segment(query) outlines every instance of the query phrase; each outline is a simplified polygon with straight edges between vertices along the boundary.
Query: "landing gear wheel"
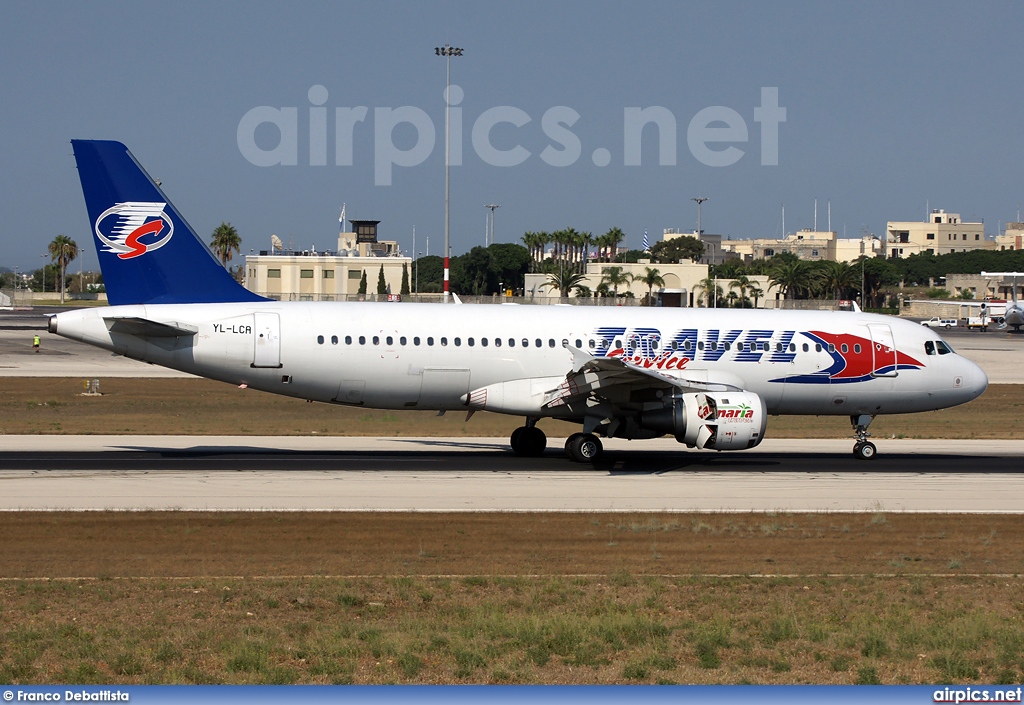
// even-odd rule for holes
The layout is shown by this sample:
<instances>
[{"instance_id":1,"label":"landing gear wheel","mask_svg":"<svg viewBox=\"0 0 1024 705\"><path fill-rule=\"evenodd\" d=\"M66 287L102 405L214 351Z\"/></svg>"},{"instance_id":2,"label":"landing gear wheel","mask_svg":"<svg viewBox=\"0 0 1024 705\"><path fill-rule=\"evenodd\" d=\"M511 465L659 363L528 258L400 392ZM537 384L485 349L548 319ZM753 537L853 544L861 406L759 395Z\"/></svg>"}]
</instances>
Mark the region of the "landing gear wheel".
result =
<instances>
[{"instance_id":1,"label":"landing gear wheel","mask_svg":"<svg viewBox=\"0 0 1024 705\"><path fill-rule=\"evenodd\" d=\"M510 444L514 453L521 457L536 457L542 455L546 447L546 436L541 430L535 427L530 427L524 426L516 429L512 434L510 438Z\"/></svg>"},{"instance_id":2,"label":"landing gear wheel","mask_svg":"<svg viewBox=\"0 0 1024 705\"><path fill-rule=\"evenodd\" d=\"M603 451L603 447L600 440L594 434L580 434L573 434L567 442L567 449L569 457L576 462L585 463L597 461Z\"/></svg>"},{"instance_id":3,"label":"landing gear wheel","mask_svg":"<svg viewBox=\"0 0 1024 705\"><path fill-rule=\"evenodd\" d=\"M854 456L861 460L868 460L873 459L876 455L877 451L876 447L873 443L865 441L856 443L853 450Z\"/></svg>"}]
</instances>

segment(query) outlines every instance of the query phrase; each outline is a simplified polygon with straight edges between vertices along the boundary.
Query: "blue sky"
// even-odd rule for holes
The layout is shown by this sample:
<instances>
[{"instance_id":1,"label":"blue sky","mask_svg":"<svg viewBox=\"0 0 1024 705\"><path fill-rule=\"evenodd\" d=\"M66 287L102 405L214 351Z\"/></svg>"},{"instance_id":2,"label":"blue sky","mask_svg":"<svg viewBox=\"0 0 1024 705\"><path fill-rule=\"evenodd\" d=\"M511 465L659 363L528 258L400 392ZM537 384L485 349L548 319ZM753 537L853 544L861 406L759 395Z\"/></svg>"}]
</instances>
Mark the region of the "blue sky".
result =
<instances>
[{"instance_id":1,"label":"blue sky","mask_svg":"<svg viewBox=\"0 0 1024 705\"><path fill-rule=\"evenodd\" d=\"M695 228L697 195L709 197L702 210L703 230L738 237L780 237L782 203L788 231L812 226L814 198L818 198L818 228L826 227L826 201L831 200L832 228L849 236L884 230L886 220L923 219L927 204L986 222L986 232L1015 217L1024 196L1024 93L1020 92L1022 3L801 3L303 2L47 3L7 2L0 7L0 54L4 68L0 181L0 266L38 268L50 239L63 232L86 246L85 267L97 263L69 142L73 138L118 139L128 145L204 239L223 220L238 227L244 252L268 248L272 232L299 248L333 249L342 201L349 217L381 220L381 238L399 240L408 251L415 225L418 250L441 255L444 217L444 62L433 49L446 42L466 49L452 64L452 82L462 88L463 164L452 168L452 249L457 254L483 242L487 204L497 202L496 241L517 241L524 231L573 227L598 234L618 225L638 248L645 228L658 240L664 227ZM297 164L259 167L245 156L237 138L242 117L258 106L297 109ZM391 185L376 184L375 162L395 149L414 149L419 133L407 123L378 139L378 108L421 109L435 128L435 144L416 166L393 166ZM743 155L728 166L707 166L687 142L694 116L716 105L742 121L748 139L707 145L713 152L732 146ZM625 166L625 109L659 106L676 119L675 164L660 164L657 128L644 128L640 166ZM482 114L500 106L513 106L530 119L521 126L498 122L488 134L495 150L526 149L530 155L518 166L493 166L473 148L472 131ZM776 87L787 120L778 125L778 165L762 165L761 124L754 120L765 87ZM327 91L327 165L310 165L310 92L315 85ZM334 108L368 108L352 132L353 164L335 164ZM580 115L574 125L545 130L543 116L562 105ZM277 128L265 123L252 133L261 150L277 145ZM580 143L579 158L563 153L566 130ZM547 146L568 166L551 166L540 157ZM594 151L607 149L609 164L596 166Z\"/></svg>"}]
</instances>

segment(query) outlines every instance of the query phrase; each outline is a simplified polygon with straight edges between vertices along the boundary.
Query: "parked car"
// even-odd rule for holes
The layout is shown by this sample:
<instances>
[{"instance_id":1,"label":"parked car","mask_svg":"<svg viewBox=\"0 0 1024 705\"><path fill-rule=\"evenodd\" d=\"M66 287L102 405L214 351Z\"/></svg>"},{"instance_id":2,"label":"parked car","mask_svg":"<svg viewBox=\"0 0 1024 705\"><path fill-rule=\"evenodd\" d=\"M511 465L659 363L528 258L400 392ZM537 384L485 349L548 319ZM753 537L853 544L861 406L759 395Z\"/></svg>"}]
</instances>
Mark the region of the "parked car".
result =
<instances>
[{"instance_id":1,"label":"parked car","mask_svg":"<svg viewBox=\"0 0 1024 705\"><path fill-rule=\"evenodd\" d=\"M944 328L949 329L958 325L957 319L953 318L946 318L934 317L921 323L921 325L933 328Z\"/></svg>"}]
</instances>

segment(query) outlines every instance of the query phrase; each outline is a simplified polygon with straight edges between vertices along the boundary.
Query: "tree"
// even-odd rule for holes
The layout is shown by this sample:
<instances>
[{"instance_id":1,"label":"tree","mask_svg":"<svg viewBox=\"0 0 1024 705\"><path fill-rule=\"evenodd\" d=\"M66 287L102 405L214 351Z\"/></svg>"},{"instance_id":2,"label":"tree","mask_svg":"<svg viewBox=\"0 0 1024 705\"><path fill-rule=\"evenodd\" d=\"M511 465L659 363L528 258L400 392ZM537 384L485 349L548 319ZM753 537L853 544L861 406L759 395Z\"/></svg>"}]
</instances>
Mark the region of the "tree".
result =
<instances>
[{"instance_id":1,"label":"tree","mask_svg":"<svg viewBox=\"0 0 1024 705\"><path fill-rule=\"evenodd\" d=\"M705 245L699 240L691 236L682 236L655 243L650 250L650 255L653 262L665 264L674 264L686 260L698 262L705 252Z\"/></svg>"},{"instance_id":2,"label":"tree","mask_svg":"<svg viewBox=\"0 0 1024 705\"><path fill-rule=\"evenodd\" d=\"M625 233L619 227L614 227L598 238L599 246L604 253L605 261L609 262L616 261L617 257L618 244L626 239Z\"/></svg>"},{"instance_id":3,"label":"tree","mask_svg":"<svg viewBox=\"0 0 1024 705\"><path fill-rule=\"evenodd\" d=\"M402 268L402 276L400 294L403 296L407 296L410 294L409 275L407 265L406 263L403 263Z\"/></svg>"},{"instance_id":4,"label":"tree","mask_svg":"<svg viewBox=\"0 0 1024 705\"><path fill-rule=\"evenodd\" d=\"M363 270L362 273L358 290L358 295L365 295L367 292L367 276L365 270Z\"/></svg>"},{"instance_id":5,"label":"tree","mask_svg":"<svg viewBox=\"0 0 1024 705\"><path fill-rule=\"evenodd\" d=\"M759 299L764 295L764 291L756 282L752 282L747 292L753 299L753 307L757 309L757 304Z\"/></svg>"},{"instance_id":6,"label":"tree","mask_svg":"<svg viewBox=\"0 0 1024 705\"><path fill-rule=\"evenodd\" d=\"M700 281L693 289L705 292L698 298L698 302L704 301L706 308L717 307L719 303L723 298L723 289L717 284L717 280L713 276L709 275Z\"/></svg>"},{"instance_id":7,"label":"tree","mask_svg":"<svg viewBox=\"0 0 1024 705\"><path fill-rule=\"evenodd\" d=\"M799 296L800 292L806 289L808 282L808 269L805 263L797 258L791 258L782 259L770 270L769 279L772 285L779 289L783 296L787 298Z\"/></svg>"},{"instance_id":8,"label":"tree","mask_svg":"<svg viewBox=\"0 0 1024 705\"><path fill-rule=\"evenodd\" d=\"M819 269L822 286L825 292L831 293L834 300L849 298L849 292L855 288L859 288L860 267L856 268L845 262L838 262L828 261L820 263Z\"/></svg>"},{"instance_id":9,"label":"tree","mask_svg":"<svg viewBox=\"0 0 1024 705\"><path fill-rule=\"evenodd\" d=\"M653 289L655 286L664 287L665 283L664 279L657 268L645 267L645 271L644 275L640 276L639 280L649 287L648 299L649 305L653 306Z\"/></svg>"},{"instance_id":10,"label":"tree","mask_svg":"<svg viewBox=\"0 0 1024 705\"><path fill-rule=\"evenodd\" d=\"M548 283L551 287L559 290L561 298L568 298L570 291L585 279L585 275L568 268L564 268L559 272L554 272L548 275Z\"/></svg>"},{"instance_id":11,"label":"tree","mask_svg":"<svg viewBox=\"0 0 1024 705\"><path fill-rule=\"evenodd\" d=\"M627 285L632 282L633 276L629 273L624 271L623 267L619 266L613 266L602 269L602 275L601 280L602 284L611 286L613 290L613 297L618 298L618 287Z\"/></svg>"},{"instance_id":12,"label":"tree","mask_svg":"<svg viewBox=\"0 0 1024 705\"><path fill-rule=\"evenodd\" d=\"M235 228L226 222L223 222L213 231L210 246L222 264L226 268L227 264L232 258L232 252L238 252L241 244L240 238Z\"/></svg>"},{"instance_id":13,"label":"tree","mask_svg":"<svg viewBox=\"0 0 1024 705\"><path fill-rule=\"evenodd\" d=\"M381 264L378 275L376 294L381 295L386 295L388 292L387 288L387 284L384 273L383 268L383 264Z\"/></svg>"},{"instance_id":14,"label":"tree","mask_svg":"<svg viewBox=\"0 0 1024 705\"><path fill-rule=\"evenodd\" d=\"M742 274L738 274L733 277L729 287L731 289L738 289L739 293L737 297L737 302L740 307L745 307L749 302L747 295L752 283L746 275Z\"/></svg>"},{"instance_id":15,"label":"tree","mask_svg":"<svg viewBox=\"0 0 1024 705\"><path fill-rule=\"evenodd\" d=\"M56 237L48 246L48 250L51 256L51 260L55 262L59 268L61 273L60 282L61 302L63 303L65 299L66 287L66 271L67 265L77 257L79 253L78 247L74 240L62 234Z\"/></svg>"}]
</instances>

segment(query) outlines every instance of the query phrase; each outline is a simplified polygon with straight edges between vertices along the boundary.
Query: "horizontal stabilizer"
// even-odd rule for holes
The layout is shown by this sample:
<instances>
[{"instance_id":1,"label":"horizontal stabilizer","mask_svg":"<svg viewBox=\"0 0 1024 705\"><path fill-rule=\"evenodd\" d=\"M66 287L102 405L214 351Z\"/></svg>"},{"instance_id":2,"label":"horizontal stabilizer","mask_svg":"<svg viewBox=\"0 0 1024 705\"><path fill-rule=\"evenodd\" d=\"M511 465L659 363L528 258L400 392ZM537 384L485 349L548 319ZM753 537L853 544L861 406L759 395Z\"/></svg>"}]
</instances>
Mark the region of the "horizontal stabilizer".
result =
<instances>
[{"instance_id":1,"label":"horizontal stabilizer","mask_svg":"<svg viewBox=\"0 0 1024 705\"><path fill-rule=\"evenodd\" d=\"M119 333L142 338L192 337L198 333L198 328L187 324L173 323L164 323L138 317L104 317L107 327L112 333Z\"/></svg>"}]
</instances>

